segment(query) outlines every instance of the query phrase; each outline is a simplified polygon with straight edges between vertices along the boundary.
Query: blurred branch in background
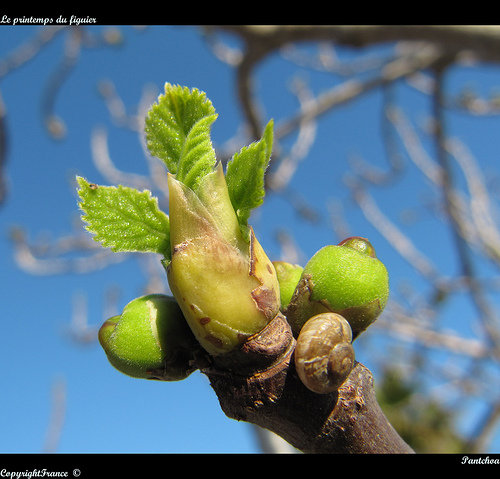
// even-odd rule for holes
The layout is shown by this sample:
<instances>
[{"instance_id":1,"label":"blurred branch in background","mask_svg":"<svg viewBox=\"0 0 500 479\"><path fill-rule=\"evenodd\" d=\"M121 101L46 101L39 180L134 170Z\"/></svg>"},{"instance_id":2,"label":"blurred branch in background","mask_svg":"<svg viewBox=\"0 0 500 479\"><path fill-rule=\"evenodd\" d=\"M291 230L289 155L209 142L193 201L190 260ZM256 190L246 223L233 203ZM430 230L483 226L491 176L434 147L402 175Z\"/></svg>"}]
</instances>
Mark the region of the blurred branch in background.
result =
<instances>
[{"instance_id":1,"label":"blurred branch in background","mask_svg":"<svg viewBox=\"0 0 500 479\"><path fill-rule=\"evenodd\" d=\"M51 405L51 413L42 452L49 453L53 453L57 452L66 416L66 404L67 394L66 381L62 378L57 378L52 385L51 394L52 398Z\"/></svg>"},{"instance_id":2,"label":"blurred branch in background","mask_svg":"<svg viewBox=\"0 0 500 479\"><path fill-rule=\"evenodd\" d=\"M446 118L449 109L477 116L500 114L499 97L482 98L465 87L459 96L447 95L447 76L454 66L490 64L500 66L500 27L428 26L208 26L201 29L215 57L235 69L235 82L245 122L238 134L217 149L222 162L241 146L260 136L264 123L264 106L256 87L257 66L270 55L278 55L295 65L332 74L332 87L317 94L302 77L289 83L298 105L296 112L276 121L275 148L266 186L271 194L283 196L304 221L320 221L318 210L290 186L299 167L308 160L322 118L346 103L362 99L367 92L380 91L384 99L381 129L389 166L386 171L372 167L370 158L353 160L344 178L353 200L368 222L376 228L394 251L423 279L425 287L393 295L384 315L373 325L379 335L398 338L404 346L396 360L389 350L382 360L381 404L386 404L388 417L416 450L439 452L449 450L482 452L500 422L500 399L498 394L500 349L500 323L492 297L499 292L500 235L495 198L481 170L481 162L459 138L454 137ZM446 224L451 234L448 247L455 253L457 268L455 272L441 272L436 258L425 252L410 232L379 205L374 191L394 186L410 163L430 188L432 202L426 206L435 221ZM57 240L29 242L19 228L13 231L15 257L20 267L32 274L86 273L133 256L117 255L104 250L80 231ZM149 173L142 176L121 171L113 162L105 129L95 129L91 136L92 160L106 181L150 190L159 197L161 208L168 209L165 169L143 149ZM97 38L92 27L67 30L67 43L61 62L49 81L43 102L43 117L53 121L57 92L87 46L116 44L121 35L114 29ZM116 127L131 131L143 147L143 118L158 92L147 85L134 114L128 113L112 82L103 80L98 89ZM430 98L429 122L424 130L418 130L393 95L392 85L404 83ZM467 439L449 433L451 444L442 439L456 422L455 412L472 396L481 399L488 407ZM470 318L464 318L475 337L466 337L441 325L440 319L452 297L468 297L476 308ZM0 78L27 62L61 30L47 28L0 63ZM418 381L406 382L407 373L432 376L451 397L458 397L455 408L432 397L423 398ZM304 262L304 257L291 232L279 230L275 236L282 249L282 259L292 262ZM334 235L346 237L351 228L339 201L328 205ZM150 291L165 287L162 272L153 261L140 259ZM8 116L0 107L0 169L5 164L6 124ZM345 61L339 52L346 47L359 49L353 61ZM437 364L428 351L445 353L447 360ZM392 45L382 54L373 53L369 46ZM86 332L87 325L74 318L75 331ZM231 47L227 36L239 38L242 48ZM63 131L61 118L50 132ZM421 427L417 436L410 437L416 423ZM428 437L433 432L435 441L422 441L422 436ZM461 187L456 175L465 180L466 188ZM289 147L284 146L288 137L295 139ZM363 347L371 347L368 338Z\"/></svg>"},{"instance_id":3,"label":"blurred branch in background","mask_svg":"<svg viewBox=\"0 0 500 479\"><path fill-rule=\"evenodd\" d=\"M40 101L40 108L42 121L49 135L54 139L62 139L65 135L66 129L64 121L55 112L55 106L58 95L66 80L78 62L82 49L89 48L96 48L120 45L122 39L119 29L112 27L96 30L84 29L76 27L59 26L39 28L32 37L9 53L6 57L0 60L0 81L7 75L18 69L26 66L52 42L60 34L65 34L64 47L59 64L53 71L46 84L45 91ZM4 107L0 93L0 206L6 195L6 186L4 178L4 172L7 156L7 136L8 114Z\"/></svg>"}]
</instances>

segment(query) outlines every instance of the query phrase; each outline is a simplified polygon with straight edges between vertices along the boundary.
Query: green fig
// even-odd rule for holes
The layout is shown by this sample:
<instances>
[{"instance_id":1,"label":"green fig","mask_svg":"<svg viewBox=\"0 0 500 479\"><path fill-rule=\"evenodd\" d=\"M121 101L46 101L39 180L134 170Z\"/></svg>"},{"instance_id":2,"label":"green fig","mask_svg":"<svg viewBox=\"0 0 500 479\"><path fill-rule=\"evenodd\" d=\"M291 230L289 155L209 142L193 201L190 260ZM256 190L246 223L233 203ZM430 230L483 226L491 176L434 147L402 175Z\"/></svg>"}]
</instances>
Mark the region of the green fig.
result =
<instances>
[{"instance_id":1,"label":"green fig","mask_svg":"<svg viewBox=\"0 0 500 479\"><path fill-rule=\"evenodd\" d=\"M317 252L308 262L304 268L301 278L288 307L285 313L292 326L295 336L299 333L302 326L308 319L317 314L330 311L341 315L350 323L354 339L371 324L373 323L383 310L387 302L389 293L389 282L387 270L382 262L376 257L374 248L367 239L357 237L352 237L343 241L338 245L332 245L326 246Z\"/></svg>"},{"instance_id":2,"label":"green fig","mask_svg":"<svg viewBox=\"0 0 500 479\"><path fill-rule=\"evenodd\" d=\"M169 296L158 294L150 294L133 300L126 305L121 315L110 318L101 326L98 336L100 343L107 355L109 362L119 371L129 376L137 378L171 381L184 379L196 369L192 365L192 360L199 346L186 322L184 317L175 299Z\"/></svg>"},{"instance_id":3,"label":"green fig","mask_svg":"<svg viewBox=\"0 0 500 479\"><path fill-rule=\"evenodd\" d=\"M279 284L281 305L281 310L285 310L290 302L296 287L301 277L303 271L303 267L297 264L293 264L283 261L273 261L274 268L275 268Z\"/></svg>"}]
</instances>

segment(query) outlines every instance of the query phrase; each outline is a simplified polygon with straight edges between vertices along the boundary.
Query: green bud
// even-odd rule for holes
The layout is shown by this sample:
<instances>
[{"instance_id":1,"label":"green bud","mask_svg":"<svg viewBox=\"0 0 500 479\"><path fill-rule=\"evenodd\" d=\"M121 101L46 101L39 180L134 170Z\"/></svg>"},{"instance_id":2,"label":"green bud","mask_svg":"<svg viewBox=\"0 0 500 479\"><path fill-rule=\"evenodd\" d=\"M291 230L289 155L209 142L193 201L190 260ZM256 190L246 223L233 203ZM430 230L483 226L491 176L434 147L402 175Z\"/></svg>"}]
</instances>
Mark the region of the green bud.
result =
<instances>
[{"instance_id":1,"label":"green bud","mask_svg":"<svg viewBox=\"0 0 500 479\"><path fill-rule=\"evenodd\" d=\"M280 289L281 309L284 310L288 305L292 297L296 287L301 277L303 270L301 266L282 261L272 261L276 271Z\"/></svg>"},{"instance_id":2,"label":"green bud","mask_svg":"<svg viewBox=\"0 0 500 479\"><path fill-rule=\"evenodd\" d=\"M389 291L388 273L383 263L377 259L373 246L365 238L353 237L346 240L337 245L330 245L323 248L314 255L305 266L303 273L290 304L285 314L292 325L294 334L298 334L303 324L311 317L320 313L329 311L337 313L345 317L351 326L354 339L371 324L382 312L387 302Z\"/></svg>"},{"instance_id":3,"label":"green bud","mask_svg":"<svg viewBox=\"0 0 500 479\"><path fill-rule=\"evenodd\" d=\"M135 299L126 305L121 315L113 317L104 322L99 331L99 341L105 352L109 361L116 369L125 374L136 378L164 380L168 381L181 380L187 377L194 369L190 363L199 345L188 326L177 303L174 298L159 294L151 294Z\"/></svg>"},{"instance_id":4,"label":"green bud","mask_svg":"<svg viewBox=\"0 0 500 479\"><path fill-rule=\"evenodd\" d=\"M171 260L167 265L167 276L171 290L183 312L189 325L200 344L212 355L220 355L231 351L250 337L259 332L272 320L279 310L279 285L274 267L257 240L251 227L249 242L244 238L229 196L224 174L220 165L213 172L203 178L195 192L169 174L168 178L172 252Z\"/></svg>"}]
</instances>

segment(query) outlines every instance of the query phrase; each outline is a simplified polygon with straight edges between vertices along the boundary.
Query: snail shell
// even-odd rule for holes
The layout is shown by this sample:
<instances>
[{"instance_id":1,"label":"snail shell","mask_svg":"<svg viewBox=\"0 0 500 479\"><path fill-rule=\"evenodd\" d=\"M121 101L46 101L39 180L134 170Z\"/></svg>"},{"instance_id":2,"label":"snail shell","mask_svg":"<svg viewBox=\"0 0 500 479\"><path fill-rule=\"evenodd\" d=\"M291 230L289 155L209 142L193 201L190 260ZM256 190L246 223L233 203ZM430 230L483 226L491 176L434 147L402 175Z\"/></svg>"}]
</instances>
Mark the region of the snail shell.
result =
<instances>
[{"instance_id":1,"label":"snail shell","mask_svg":"<svg viewBox=\"0 0 500 479\"><path fill-rule=\"evenodd\" d=\"M334 392L339 388L349 375L354 365L355 357L354 350L351 343L352 339L352 332L349 324L341 315L329 312L319 314L309 319L302 328L298 337L295 352L295 366L300 379L307 388L316 393L323 394Z\"/></svg>"}]
</instances>

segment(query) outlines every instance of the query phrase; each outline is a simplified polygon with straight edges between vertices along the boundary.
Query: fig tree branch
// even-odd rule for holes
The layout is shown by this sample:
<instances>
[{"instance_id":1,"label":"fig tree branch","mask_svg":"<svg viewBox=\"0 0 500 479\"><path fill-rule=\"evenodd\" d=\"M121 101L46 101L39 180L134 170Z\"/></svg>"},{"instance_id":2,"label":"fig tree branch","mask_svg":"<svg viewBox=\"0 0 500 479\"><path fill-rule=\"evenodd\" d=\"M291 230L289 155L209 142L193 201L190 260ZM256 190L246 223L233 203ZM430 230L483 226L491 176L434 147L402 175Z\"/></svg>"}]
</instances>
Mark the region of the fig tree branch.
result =
<instances>
[{"instance_id":1,"label":"fig tree branch","mask_svg":"<svg viewBox=\"0 0 500 479\"><path fill-rule=\"evenodd\" d=\"M316 394L306 388L300 380L295 370L293 359L295 343L289 324L283 316L278 315L260 334L245 343L244 348L238 351L231 357L226 357L204 371L219 399L222 410L228 417L248 422L272 431L303 452L312 453L413 453L412 449L407 445L391 425L382 411L375 397L372 374L362 363L357 363L346 381L334 394ZM248 361L248 368L241 368L243 360ZM233 364L239 365L237 370L232 369Z\"/></svg>"}]
</instances>

